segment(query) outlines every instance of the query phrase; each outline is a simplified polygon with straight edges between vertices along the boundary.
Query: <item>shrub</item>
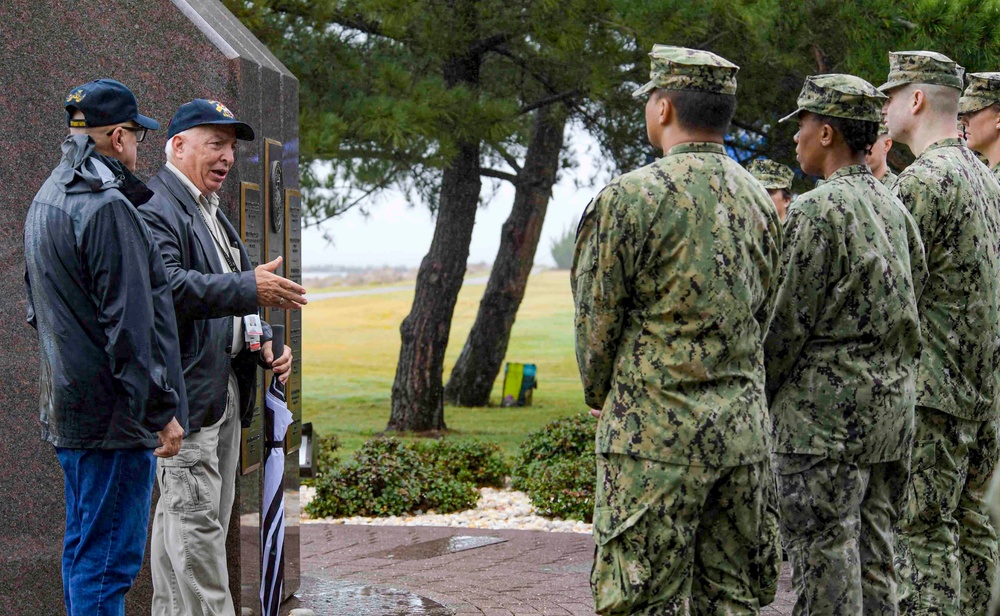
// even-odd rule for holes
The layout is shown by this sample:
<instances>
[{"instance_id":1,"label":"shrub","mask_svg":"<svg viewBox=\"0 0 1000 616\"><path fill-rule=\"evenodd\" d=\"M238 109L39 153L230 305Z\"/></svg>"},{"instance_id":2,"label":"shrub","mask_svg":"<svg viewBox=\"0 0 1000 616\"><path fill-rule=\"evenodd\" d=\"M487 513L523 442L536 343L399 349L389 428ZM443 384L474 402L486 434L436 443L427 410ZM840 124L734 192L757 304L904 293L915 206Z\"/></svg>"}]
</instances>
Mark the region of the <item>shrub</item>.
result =
<instances>
[{"instance_id":1,"label":"shrub","mask_svg":"<svg viewBox=\"0 0 1000 616\"><path fill-rule=\"evenodd\" d=\"M339 457L337 452L340 448L339 437L335 434L323 436L319 436L316 440L314 447L317 447L316 458L316 469L314 469L314 475L319 475L326 471L331 470L339 464Z\"/></svg>"},{"instance_id":2,"label":"shrub","mask_svg":"<svg viewBox=\"0 0 1000 616\"><path fill-rule=\"evenodd\" d=\"M534 466L532 475L524 481L524 491L528 494L539 515L591 522L593 517L596 468L595 457L592 453L578 458L560 457L547 464Z\"/></svg>"},{"instance_id":3,"label":"shrub","mask_svg":"<svg viewBox=\"0 0 1000 616\"><path fill-rule=\"evenodd\" d=\"M552 241L551 246L551 255L558 269L571 269L575 250L575 230L571 227L567 227L561 236Z\"/></svg>"},{"instance_id":4,"label":"shrub","mask_svg":"<svg viewBox=\"0 0 1000 616\"><path fill-rule=\"evenodd\" d=\"M511 472L510 467L504 458L499 445L474 439L467 441L458 441L446 439L415 444L416 449L428 464L436 473L449 475L460 481L471 483L478 487L504 487L506 478Z\"/></svg>"},{"instance_id":5,"label":"shrub","mask_svg":"<svg viewBox=\"0 0 1000 616\"><path fill-rule=\"evenodd\" d=\"M409 445L394 438L378 438L367 441L349 460L338 466L327 469L315 479L316 495L305 509L311 517L392 516L433 509L440 513L449 513L474 507L479 496L472 482L459 479L455 475L440 471L446 466L446 458L440 456L445 447L435 453L435 457L423 454L420 450L433 447Z\"/></svg>"},{"instance_id":6,"label":"shrub","mask_svg":"<svg viewBox=\"0 0 1000 616\"><path fill-rule=\"evenodd\" d=\"M587 521L592 519L594 503L594 485L596 477L594 446L596 431L596 421L586 413L551 422L538 431L531 433L519 449L511 485L516 489L525 491L540 514Z\"/></svg>"},{"instance_id":7,"label":"shrub","mask_svg":"<svg viewBox=\"0 0 1000 616\"><path fill-rule=\"evenodd\" d=\"M316 495L306 508L311 517L387 516L400 515L419 508L426 469L415 452L396 439L370 439L349 460L333 469L325 472L316 479Z\"/></svg>"}]
</instances>

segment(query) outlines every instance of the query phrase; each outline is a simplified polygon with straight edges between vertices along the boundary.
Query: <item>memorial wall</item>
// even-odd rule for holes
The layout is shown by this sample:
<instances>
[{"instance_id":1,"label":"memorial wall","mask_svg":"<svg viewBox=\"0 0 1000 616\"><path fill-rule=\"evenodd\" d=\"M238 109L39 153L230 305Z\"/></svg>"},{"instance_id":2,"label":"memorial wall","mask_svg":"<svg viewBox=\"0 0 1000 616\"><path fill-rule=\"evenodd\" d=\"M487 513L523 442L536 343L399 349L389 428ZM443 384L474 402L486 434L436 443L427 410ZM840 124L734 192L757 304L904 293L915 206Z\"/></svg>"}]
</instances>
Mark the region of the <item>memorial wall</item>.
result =
<instances>
[{"instance_id":1,"label":"memorial wall","mask_svg":"<svg viewBox=\"0 0 1000 616\"><path fill-rule=\"evenodd\" d=\"M0 351L0 406L0 546L0 602L4 614L53 614L62 610L60 563L64 518L62 476L52 447L39 439L37 337L25 321L23 224L31 199L60 157L60 144L67 132L62 100L71 87L96 78L113 77L135 91L141 112L158 120L164 129L153 132L139 146L137 176L148 180L163 163L166 125L179 105L194 98L219 99L256 130L257 140L239 143L236 164L220 191L221 207L244 236L254 264L283 255L282 275L301 281L300 199L298 177L298 82L294 76L216 0L4 0L0 5L0 129L7 146L0 160L0 313L6 336ZM244 431L240 478L228 547L231 582L238 612L259 614L261 475L263 386L271 377L262 371L254 424ZM286 596L299 586L297 449L301 438L301 321L298 312L274 310L265 315L266 321L286 324L286 341L295 355L288 396L295 419L286 443ZM147 564L128 598L128 614L148 614L151 590Z\"/></svg>"}]
</instances>

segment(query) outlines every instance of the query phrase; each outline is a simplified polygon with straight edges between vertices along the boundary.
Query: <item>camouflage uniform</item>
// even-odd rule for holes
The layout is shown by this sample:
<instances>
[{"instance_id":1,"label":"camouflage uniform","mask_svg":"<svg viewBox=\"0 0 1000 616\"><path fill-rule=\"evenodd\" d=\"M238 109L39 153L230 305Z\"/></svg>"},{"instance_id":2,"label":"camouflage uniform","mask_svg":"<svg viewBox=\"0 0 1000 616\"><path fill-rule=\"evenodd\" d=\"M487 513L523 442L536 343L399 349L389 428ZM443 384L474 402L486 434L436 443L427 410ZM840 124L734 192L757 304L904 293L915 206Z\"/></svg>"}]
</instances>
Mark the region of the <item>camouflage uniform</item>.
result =
<instances>
[{"instance_id":1,"label":"camouflage uniform","mask_svg":"<svg viewBox=\"0 0 1000 616\"><path fill-rule=\"evenodd\" d=\"M883 185L891 190L897 181L898 175L894 173L886 162L885 168L885 172L881 178L879 178ZM888 129L884 121L880 121L878 135L879 137L888 134Z\"/></svg>"},{"instance_id":2,"label":"camouflage uniform","mask_svg":"<svg viewBox=\"0 0 1000 616\"><path fill-rule=\"evenodd\" d=\"M762 343L780 249L780 227L773 204L757 182L716 143L698 142L672 146L659 161L614 179L587 207L579 226L572 274L577 357L587 405L603 410L597 428L598 477L594 524L597 547L591 581L597 611L602 614L678 614L687 602L693 614L754 614L773 596L779 564L773 483L768 458ZM708 52L656 45L652 53L652 81L636 92L639 96L656 88L698 88L733 95L737 66Z\"/></svg>"},{"instance_id":3,"label":"camouflage uniform","mask_svg":"<svg viewBox=\"0 0 1000 616\"><path fill-rule=\"evenodd\" d=\"M967 76L969 83L960 100L959 107L959 116L975 113L1000 102L1000 72L990 72L986 73L972 73ZM1000 179L1000 163L991 167L991 171ZM989 160L983 155L977 152L977 158L990 168ZM964 131L964 126L960 121L960 125Z\"/></svg>"},{"instance_id":4,"label":"camouflage uniform","mask_svg":"<svg viewBox=\"0 0 1000 616\"><path fill-rule=\"evenodd\" d=\"M764 346L783 537L793 565L793 583L798 594L794 614L896 614L898 577L893 566L893 529L906 485L906 466L912 437L916 370L921 340L916 296L926 277L923 247L913 218L864 163L840 168L820 187L799 197L784 224L786 240L782 257L783 278L778 291L773 319ZM796 111L877 123L884 96L862 79L848 75L823 75L807 78Z\"/></svg>"},{"instance_id":5,"label":"camouflage uniform","mask_svg":"<svg viewBox=\"0 0 1000 616\"><path fill-rule=\"evenodd\" d=\"M894 190L915 218L926 248L929 280L918 302L924 348L918 369L916 426L906 507L899 524L897 562L902 580L899 606L906 612L965 615L985 614L996 563L997 541L984 504L985 493L997 459L997 372L1000 362L1000 263L998 259L1000 184L957 138L945 138L929 146L900 176ZM908 83L945 85L961 90L963 69L943 55L926 52L891 53L889 82L880 88L885 92Z\"/></svg>"}]
</instances>

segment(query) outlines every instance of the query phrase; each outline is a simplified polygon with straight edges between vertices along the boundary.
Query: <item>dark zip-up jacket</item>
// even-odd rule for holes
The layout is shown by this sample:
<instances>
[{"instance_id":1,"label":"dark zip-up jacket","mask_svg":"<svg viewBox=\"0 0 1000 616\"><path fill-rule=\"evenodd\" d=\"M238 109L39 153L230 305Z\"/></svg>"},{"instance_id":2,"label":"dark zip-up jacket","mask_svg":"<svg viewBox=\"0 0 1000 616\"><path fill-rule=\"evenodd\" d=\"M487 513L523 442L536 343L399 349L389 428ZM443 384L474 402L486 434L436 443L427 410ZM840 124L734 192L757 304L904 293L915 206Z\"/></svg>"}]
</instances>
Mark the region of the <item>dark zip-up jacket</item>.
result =
<instances>
[{"instance_id":1,"label":"dark zip-up jacket","mask_svg":"<svg viewBox=\"0 0 1000 616\"><path fill-rule=\"evenodd\" d=\"M95 142L84 134L67 137L62 146L63 158L32 201L24 227L28 323L38 330L40 366L40 418L43 439L58 447L92 449L157 448L157 435L174 417L187 429L187 408L170 287L159 249L135 207L149 199L152 193L118 161L95 153Z\"/></svg>"},{"instance_id":2,"label":"dark zip-up jacket","mask_svg":"<svg viewBox=\"0 0 1000 616\"><path fill-rule=\"evenodd\" d=\"M233 317L258 313L256 278L245 247L228 219L219 210L217 217L232 246L239 246L241 271L235 274L220 260L215 242L192 194L165 165L148 183L155 195L139 209L160 249L171 285L178 327L185 384L190 405L190 429L194 431L217 422L224 416L230 366L236 375L239 387L241 420L244 426L248 425L256 398L256 381L259 352L250 352L246 346L236 357L232 357ZM269 324L263 323L263 343L271 339L272 332Z\"/></svg>"}]
</instances>

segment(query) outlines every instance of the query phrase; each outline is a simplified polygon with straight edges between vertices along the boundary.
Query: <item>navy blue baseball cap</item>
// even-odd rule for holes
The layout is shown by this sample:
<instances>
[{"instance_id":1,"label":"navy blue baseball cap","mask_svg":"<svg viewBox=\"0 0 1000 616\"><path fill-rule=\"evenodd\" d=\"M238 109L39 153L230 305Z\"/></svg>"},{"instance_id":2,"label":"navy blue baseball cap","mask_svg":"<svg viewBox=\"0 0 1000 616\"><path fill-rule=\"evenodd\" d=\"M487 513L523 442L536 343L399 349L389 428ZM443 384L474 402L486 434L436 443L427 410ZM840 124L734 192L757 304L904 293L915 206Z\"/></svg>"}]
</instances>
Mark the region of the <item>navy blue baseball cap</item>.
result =
<instances>
[{"instance_id":1,"label":"navy blue baseball cap","mask_svg":"<svg viewBox=\"0 0 1000 616\"><path fill-rule=\"evenodd\" d=\"M72 89L65 98L64 104L67 114L67 126L75 128L108 126L133 121L146 129L155 130L160 129L160 124L153 119L139 114L136 98L130 89L118 81L111 79L98 79ZM74 120L72 117L76 111L82 112L85 118Z\"/></svg>"},{"instance_id":2,"label":"navy blue baseball cap","mask_svg":"<svg viewBox=\"0 0 1000 616\"><path fill-rule=\"evenodd\" d=\"M234 115L223 103L214 100L196 99L180 106L168 125L168 139L181 132L200 125L231 125L235 127L237 139L251 141L255 139L254 131L250 125L236 119Z\"/></svg>"}]
</instances>

